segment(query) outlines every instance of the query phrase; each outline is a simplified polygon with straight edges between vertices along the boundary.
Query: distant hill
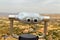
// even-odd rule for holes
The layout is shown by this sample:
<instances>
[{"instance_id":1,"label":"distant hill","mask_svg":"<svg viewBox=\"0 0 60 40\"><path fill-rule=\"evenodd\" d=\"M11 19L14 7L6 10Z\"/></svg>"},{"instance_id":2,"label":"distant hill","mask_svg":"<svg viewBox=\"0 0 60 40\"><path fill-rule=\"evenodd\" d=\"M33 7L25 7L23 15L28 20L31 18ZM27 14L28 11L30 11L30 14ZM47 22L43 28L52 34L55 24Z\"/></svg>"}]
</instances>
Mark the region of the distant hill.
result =
<instances>
[{"instance_id":1,"label":"distant hill","mask_svg":"<svg viewBox=\"0 0 60 40\"><path fill-rule=\"evenodd\" d=\"M60 14L41 14L44 15L54 17L60 17Z\"/></svg>"},{"instance_id":2,"label":"distant hill","mask_svg":"<svg viewBox=\"0 0 60 40\"><path fill-rule=\"evenodd\" d=\"M40 14L42 15L49 16L55 18L60 18L60 14ZM0 13L0 16L4 17L2 16L8 17L8 15L15 15L19 13Z\"/></svg>"},{"instance_id":3,"label":"distant hill","mask_svg":"<svg viewBox=\"0 0 60 40\"><path fill-rule=\"evenodd\" d=\"M60 14L41 14L45 16L50 16L52 18L56 19L60 19Z\"/></svg>"},{"instance_id":4,"label":"distant hill","mask_svg":"<svg viewBox=\"0 0 60 40\"><path fill-rule=\"evenodd\" d=\"M8 15L15 15L19 13L0 13L0 16L8 17Z\"/></svg>"}]
</instances>

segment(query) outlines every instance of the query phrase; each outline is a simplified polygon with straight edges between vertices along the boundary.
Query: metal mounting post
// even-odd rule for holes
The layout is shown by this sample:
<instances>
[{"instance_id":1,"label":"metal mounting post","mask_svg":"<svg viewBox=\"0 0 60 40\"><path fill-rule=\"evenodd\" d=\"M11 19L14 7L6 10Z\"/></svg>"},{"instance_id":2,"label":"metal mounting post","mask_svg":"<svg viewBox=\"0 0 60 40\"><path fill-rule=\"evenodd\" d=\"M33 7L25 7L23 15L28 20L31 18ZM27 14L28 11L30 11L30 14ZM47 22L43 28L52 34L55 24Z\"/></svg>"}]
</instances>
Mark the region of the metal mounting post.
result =
<instances>
[{"instance_id":1,"label":"metal mounting post","mask_svg":"<svg viewBox=\"0 0 60 40\"><path fill-rule=\"evenodd\" d=\"M45 20L44 23L44 38L47 40L46 38L47 28L48 24L48 20Z\"/></svg>"},{"instance_id":2,"label":"metal mounting post","mask_svg":"<svg viewBox=\"0 0 60 40\"><path fill-rule=\"evenodd\" d=\"M19 36L14 34L13 31L13 22L14 18L9 18L10 20L10 33L12 37L18 39L19 37Z\"/></svg>"},{"instance_id":3,"label":"metal mounting post","mask_svg":"<svg viewBox=\"0 0 60 40\"><path fill-rule=\"evenodd\" d=\"M13 19L10 19L10 32L12 36L13 33Z\"/></svg>"}]
</instances>

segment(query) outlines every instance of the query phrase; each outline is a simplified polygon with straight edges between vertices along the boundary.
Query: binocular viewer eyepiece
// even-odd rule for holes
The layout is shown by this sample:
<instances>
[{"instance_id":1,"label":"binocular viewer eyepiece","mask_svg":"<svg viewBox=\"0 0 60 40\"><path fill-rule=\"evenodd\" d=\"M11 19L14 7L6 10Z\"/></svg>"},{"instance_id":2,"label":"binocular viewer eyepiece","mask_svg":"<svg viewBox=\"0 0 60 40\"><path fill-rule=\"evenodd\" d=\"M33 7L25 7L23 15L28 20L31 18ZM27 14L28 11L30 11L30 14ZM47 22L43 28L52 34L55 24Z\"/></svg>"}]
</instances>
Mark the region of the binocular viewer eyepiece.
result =
<instances>
[{"instance_id":1,"label":"binocular viewer eyepiece","mask_svg":"<svg viewBox=\"0 0 60 40\"><path fill-rule=\"evenodd\" d=\"M18 15L9 15L10 18L13 18L18 19L23 22L28 23L38 23L42 21L43 20L47 20L47 21L51 18L48 16L43 16L38 13L27 13L21 12L23 13L19 13Z\"/></svg>"},{"instance_id":2,"label":"binocular viewer eyepiece","mask_svg":"<svg viewBox=\"0 0 60 40\"><path fill-rule=\"evenodd\" d=\"M13 20L18 19L16 20L21 21L25 23L31 24L34 23L32 24L37 24L43 21L45 22L44 27L44 31L43 35L45 36L46 35L47 27L47 21L49 21L50 17L48 16L43 16L38 13L29 13L21 12L23 13L19 13L18 15L9 15L10 23L10 27L11 27L10 31L12 31L12 30L13 26ZM11 32L11 35L15 37L16 38L20 37L19 38L19 40L38 40L40 38L37 36L29 34L25 34L18 36L12 35L12 33L13 32Z\"/></svg>"},{"instance_id":3,"label":"binocular viewer eyepiece","mask_svg":"<svg viewBox=\"0 0 60 40\"><path fill-rule=\"evenodd\" d=\"M31 19L33 18L26 18L26 23L38 23L39 20L37 18L33 19L35 18Z\"/></svg>"}]
</instances>

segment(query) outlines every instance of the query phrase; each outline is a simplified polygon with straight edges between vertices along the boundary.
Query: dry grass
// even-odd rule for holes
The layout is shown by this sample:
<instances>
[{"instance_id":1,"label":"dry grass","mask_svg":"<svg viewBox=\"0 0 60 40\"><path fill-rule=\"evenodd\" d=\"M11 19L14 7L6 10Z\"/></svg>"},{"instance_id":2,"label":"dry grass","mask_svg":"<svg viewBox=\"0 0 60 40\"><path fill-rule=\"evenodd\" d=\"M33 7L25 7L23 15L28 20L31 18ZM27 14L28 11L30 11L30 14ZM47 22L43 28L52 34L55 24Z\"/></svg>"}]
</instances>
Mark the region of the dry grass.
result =
<instances>
[{"instance_id":1,"label":"dry grass","mask_svg":"<svg viewBox=\"0 0 60 40\"><path fill-rule=\"evenodd\" d=\"M5 17L0 17L0 40L4 40L4 38L3 37L1 37L2 35L7 35L9 33L9 29L8 28L9 28L9 24L10 22L9 22L9 19ZM17 30L18 31L18 33L22 33L23 32L23 33L27 33L30 32L30 28L31 28L31 26L27 25L27 24L19 23L18 21L14 21L14 27L18 27L20 30ZM50 31L50 30L57 30L57 29L60 29L60 27L59 27L60 23L57 20L52 22L50 21L48 24L48 31ZM43 25L42 24L40 25L39 23L38 26L41 26L36 30L36 32L33 33L31 33L35 35L38 34L39 32L42 32L43 33ZM9 37L8 36L6 40L18 40L9 35ZM55 19L56 17L59 19L59 17L55 16ZM16 34L16 31L13 32ZM33 31L33 29L31 31ZM47 32L48 35L48 32ZM60 20L59 20L60 21ZM32 27L33 28L33 27Z\"/></svg>"}]
</instances>

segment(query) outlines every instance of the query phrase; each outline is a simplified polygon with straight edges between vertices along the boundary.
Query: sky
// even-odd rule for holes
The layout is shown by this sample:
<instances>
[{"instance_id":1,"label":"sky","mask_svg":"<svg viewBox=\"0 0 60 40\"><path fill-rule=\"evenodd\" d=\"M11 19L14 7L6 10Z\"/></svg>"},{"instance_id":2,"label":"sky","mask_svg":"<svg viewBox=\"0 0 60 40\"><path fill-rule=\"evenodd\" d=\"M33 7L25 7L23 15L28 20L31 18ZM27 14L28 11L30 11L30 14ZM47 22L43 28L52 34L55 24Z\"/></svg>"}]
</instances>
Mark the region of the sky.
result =
<instances>
[{"instance_id":1,"label":"sky","mask_svg":"<svg viewBox=\"0 0 60 40\"><path fill-rule=\"evenodd\" d=\"M60 0L0 0L0 12L6 12L11 13L24 12L24 11L27 12L32 12L45 13L60 13Z\"/></svg>"}]
</instances>

